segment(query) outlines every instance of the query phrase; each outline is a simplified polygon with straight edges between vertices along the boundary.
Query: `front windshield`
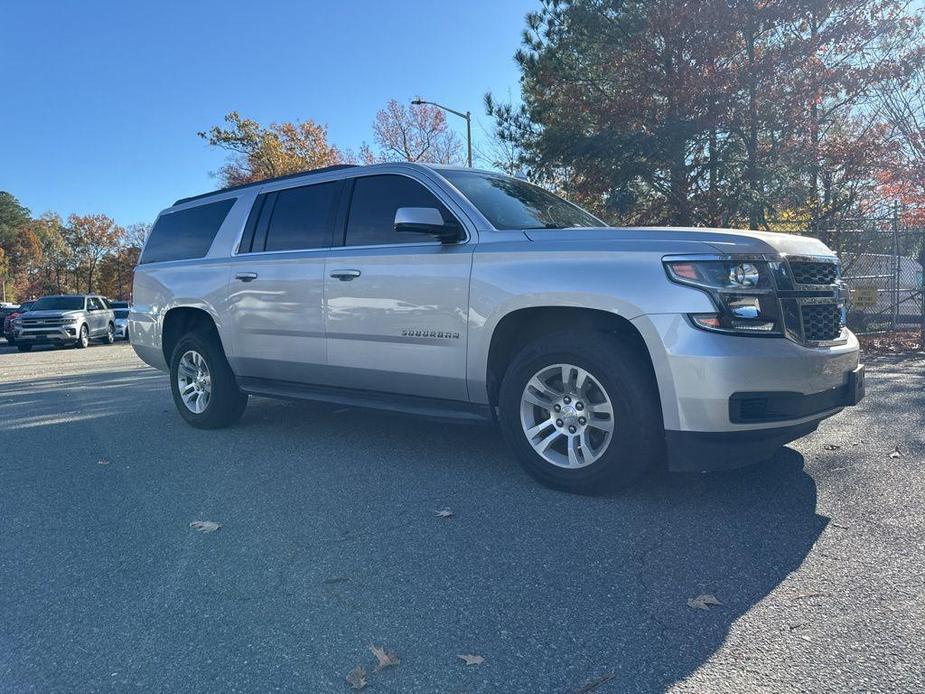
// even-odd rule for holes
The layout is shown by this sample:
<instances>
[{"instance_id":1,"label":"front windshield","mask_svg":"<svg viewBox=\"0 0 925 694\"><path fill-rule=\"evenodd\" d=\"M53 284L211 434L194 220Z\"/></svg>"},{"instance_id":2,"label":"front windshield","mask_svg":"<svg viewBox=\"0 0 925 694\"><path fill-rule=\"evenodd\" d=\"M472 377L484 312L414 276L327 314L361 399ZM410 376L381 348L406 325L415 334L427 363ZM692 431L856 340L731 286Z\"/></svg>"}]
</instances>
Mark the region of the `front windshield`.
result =
<instances>
[{"instance_id":1,"label":"front windshield","mask_svg":"<svg viewBox=\"0 0 925 694\"><path fill-rule=\"evenodd\" d=\"M604 223L573 204L535 185L507 176L478 172L449 169L438 172L449 181L481 212L496 229L502 230L550 228L605 227Z\"/></svg>"},{"instance_id":2,"label":"front windshield","mask_svg":"<svg viewBox=\"0 0 925 694\"><path fill-rule=\"evenodd\" d=\"M55 296L57 297L45 297L38 300L32 305L30 311L60 310L64 311L71 310L82 310L84 307L84 297Z\"/></svg>"}]
</instances>

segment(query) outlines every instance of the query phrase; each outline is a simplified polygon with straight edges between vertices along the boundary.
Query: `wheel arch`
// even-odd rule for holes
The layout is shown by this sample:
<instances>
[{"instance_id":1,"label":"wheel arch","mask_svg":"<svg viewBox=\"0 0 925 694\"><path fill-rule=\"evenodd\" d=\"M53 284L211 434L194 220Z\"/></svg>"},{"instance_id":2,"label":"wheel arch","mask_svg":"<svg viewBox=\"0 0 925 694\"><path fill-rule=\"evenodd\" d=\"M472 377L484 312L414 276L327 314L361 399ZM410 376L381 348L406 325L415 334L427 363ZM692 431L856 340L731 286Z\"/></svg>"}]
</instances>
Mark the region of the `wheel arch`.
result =
<instances>
[{"instance_id":1,"label":"wheel arch","mask_svg":"<svg viewBox=\"0 0 925 694\"><path fill-rule=\"evenodd\" d=\"M218 338L218 328L213 316L203 308L187 306L179 306L170 309L163 315L161 331L161 348L165 363L169 365L174 348L183 335L195 330L201 330L205 332L213 332Z\"/></svg>"},{"instance_id":2,"label":"wheel arch","mask_svg":"<svg viewBox=\"0 0 925 694\"><path fill-rule=\"evenodd\" d=\"M486 380L489 404L498 405L500 385L508 364L522 347L542 335L568 331L595 331L614 335L630 344L644 358L658 393L658 384L650 353L643 337L633 323L618 314L603 309L563 306L542 306L517 309L506 314L497 323L492 333L488 354Z\"/></svg>"}]
</instances>

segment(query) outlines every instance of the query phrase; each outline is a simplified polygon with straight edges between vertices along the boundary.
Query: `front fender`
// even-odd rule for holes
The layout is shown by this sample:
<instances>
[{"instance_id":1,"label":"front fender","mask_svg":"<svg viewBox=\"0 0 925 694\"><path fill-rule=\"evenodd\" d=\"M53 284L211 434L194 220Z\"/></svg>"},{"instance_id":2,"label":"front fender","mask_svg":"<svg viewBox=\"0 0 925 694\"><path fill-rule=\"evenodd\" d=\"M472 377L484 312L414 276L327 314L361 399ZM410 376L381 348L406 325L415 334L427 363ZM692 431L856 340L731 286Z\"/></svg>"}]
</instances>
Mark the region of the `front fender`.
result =
<instances>
[{"instance_id":1,"label":"front fender","mask_svg":"<svg viewBox=\"0 0 925 694\"><path fill-rule=\"evenodd\" d=\"M515 311L527 308L571 307L604 311L632 320L644 314L669 312L688 313L709 312L715 310L709 295L695 289L669 282L662 265L663 250L657 249L647 252L598 251L590 253L585 249L565 249L552 253L548 251L525 252L521 243L510 253L495 251L475 253L470 291L469 342L467 357L467 377L471 401L488 403L487 374L492 335L503 318ZM556 331L556 326L550 326L550 332Z\"/></svg>"}]
</instances>

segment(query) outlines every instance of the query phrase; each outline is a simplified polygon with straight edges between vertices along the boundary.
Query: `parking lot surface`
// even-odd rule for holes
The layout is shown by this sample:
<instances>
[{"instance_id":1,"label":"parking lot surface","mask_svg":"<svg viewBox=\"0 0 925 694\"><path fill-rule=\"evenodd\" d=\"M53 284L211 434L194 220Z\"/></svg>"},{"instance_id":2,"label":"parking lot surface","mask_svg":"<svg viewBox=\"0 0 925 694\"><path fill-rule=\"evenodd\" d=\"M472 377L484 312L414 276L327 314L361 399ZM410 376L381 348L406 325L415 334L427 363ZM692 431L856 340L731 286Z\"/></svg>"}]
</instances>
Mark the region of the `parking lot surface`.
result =
<instances>
[{"instance_id":1,"label":"parking lot surface","mask_svg":"<svg viewBox=\"0 0 925 694\"><path fill-rule=\"evenodd\" d=\"M448 424L350 408L254 399L240 424L223 431L194 431L176 414L165 376L142 365L127 345L20 353L0 344L0 692L157 692L349 691L346 673L363 664L370 692L570 692L650 692L924 691L925 685L925 362L920 358L868 360L868 398L762 465L717 475L658 475L625 492L605 497L582 497L544 489L521 472L492 428ZM396 652L401 663L377 672L370 644ZM687 600L710 593L722 604L706 609L691 608ZM189 527L197 519L220 523L220 530L203 534ZM469 666L458 655L481 655L483 663Z\"/></svg>"}]
</instances>

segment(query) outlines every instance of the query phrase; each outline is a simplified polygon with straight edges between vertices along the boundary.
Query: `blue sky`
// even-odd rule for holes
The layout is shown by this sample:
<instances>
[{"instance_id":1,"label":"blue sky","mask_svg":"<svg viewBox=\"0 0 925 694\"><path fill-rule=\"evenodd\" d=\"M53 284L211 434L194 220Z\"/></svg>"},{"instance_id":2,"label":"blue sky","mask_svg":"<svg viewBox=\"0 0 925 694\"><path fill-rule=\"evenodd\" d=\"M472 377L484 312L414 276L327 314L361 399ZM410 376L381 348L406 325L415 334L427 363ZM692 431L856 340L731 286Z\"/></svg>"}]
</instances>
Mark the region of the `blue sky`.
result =
<instances>
[{"instance_id":1,"label":"blue sky","mask_svg":"<svg viewBox=\"0 0 925 694\"><path fill-rule=\"evenodd\" d=\"M484 127L490 125L480 101L485 91L516 98L518 72L513 58L524 24L524 15L539 4L536 0L467 0L463 2L375 2L364 0L333 2L50 2L20 0L4 3L0 34L0 187L11 192L36 215L49 209L61 214L103 212L124 224L148 221L176 198L213 189L219 184L210 174L218 169L226 156L195 136L233 110L262 122L310 118L328 124L331 142L355 149L371 136L370 125L377 110L393 97L406 102L417 94L461 110L471 109ZM449 123L464 136L464 122L451 116Z\"/></svg>"}]
</instances>

